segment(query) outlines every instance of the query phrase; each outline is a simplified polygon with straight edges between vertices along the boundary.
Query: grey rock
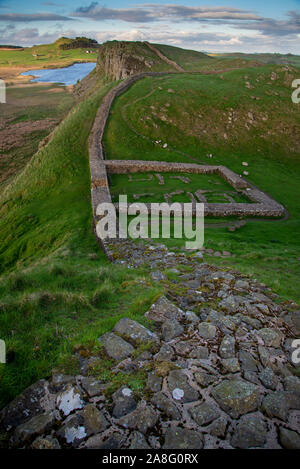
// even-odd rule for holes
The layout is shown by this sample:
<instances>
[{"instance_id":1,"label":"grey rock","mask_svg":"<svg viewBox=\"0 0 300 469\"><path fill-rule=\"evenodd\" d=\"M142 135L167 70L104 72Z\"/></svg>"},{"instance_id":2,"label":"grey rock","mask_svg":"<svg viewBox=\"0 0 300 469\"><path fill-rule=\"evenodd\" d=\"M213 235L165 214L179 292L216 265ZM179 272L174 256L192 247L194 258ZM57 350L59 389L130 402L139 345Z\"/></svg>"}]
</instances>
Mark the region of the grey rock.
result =
<instances>
[{"instance_id":1,"label":"grey rock","mask_svg":"<svg viewBox=\"0 0 300 469\"><path fill-rule=\"evenodd\" d=\"M237 290L249 290L250 284L249 286L249 282L242 280L237 280L234 285L234 288Z\"/></svg>"},{"instance_id":2,"label":"grey rock","mask_svg":"<svg viewBox=\"0 0 300 469\"><path fill-rule=\"evenodd\" d=\"M139 449L150 449L150 447L145 438L143 434L137 431L132 432L131 441L129 448L130 449L138 450Z\"/></svg>"},{"instance_id":3,"label":"grey rock","mask_svg":"<svg viewBox=\"0 0 300 469\"><path fill-rule=\"evenodd\" d=\"M52 376L52 384L55 386L59 386L67 384L75 384L75 380L76 381L74 376L66 375L58 373L53 373Z\"/></svg>"},{"instance_id":4,"label":"grey rock","mask_svg":"<svg viewBox=\"0 0 300 469\"><path fill-rule=\"evenodd\" d=\"M237 358L227 358L221 360L221 364L225 372L234 373L239 372L240 370L240 366L239 362Z\"/></svg>"},{"instance_id":5,"label":"grey rock","mask_svg":"<svg viewBox=\"0 0 300 469\"><path fill-rule=\"evenodd\" d=\"M241 364L241 367L243 371L257 372L258 371L257 367L258 363L250 353L246 351L242 350L240 350L239 353L239 360Z\"/></svg>"},{"instance_id":6,"label":"grey rock","mask_svg":"<svg viewBox=\"0 0 300 469\"><path fill-rule=\"evenodd\" d=\"M246 381L238 380L225 380L215 387L212 392L213 397L224 411L234 418L237 418L241 415L257 410L260 402L260 395L258 387Z\"/></svg>"},{"instance_id":7,"label":"grey rock","mask_svg":"<svg viewBox=\"0 0 300 469\"><path fill-rule=\"evenodd\" d=\"M165 436L165 441L162 449L189 449L187 450L196 449L203 449L203 437L201 433L191 430L181 428L177 427L171 427L167 429Z\"/></svg>"},{"instance_id":8,"label":"grey rock","mask_svg":"<svg viewBox=\"0 0 300 469\"><path fill-rule=\"evenodd\" d=\"M104 346L106 352L108 356L116 360L122 360L130 356L134 350L133 346L122 338L117 335L113 333L106 333L98 339Z\"/></svg>"},{"instance_id":9,"label":"grey rock","mask_svg":"<svg viewBox=\"0 0 300 469\"><path fill-rule=\"evenodd\" d=\"M151 400L151 401L156 407L170 418L176 420L180 419L181 415L175 404L162 392L157 392L159 393L154 394Z\"/></svg>"},{"instance_id":10,"label":"grey rock","mask_svg":"<svg viewBox=\"0 0 300 469\"><path fill-rule=\"evenodd\" d=\"M300 394L300 380L298 377L294 376L286 376L284 380L284 390L294 392Z\"/></svg>"},{"instance_id":11,"label":"grey rock","mask_svg":"<svg viewBox=\"0 0 300 469\"><path fill-rule=\"evenodd\" d=\"M188 410L193 420L195 420L197 424L201 426L205 426L207 425L220 416L220 412L214 407L205 402Z\"/></svg>"},{"instance_id":12,"label":"grey rock","mask_svg":"<svg viewBox=\"0 0 300 469\"><path fill-rule=\"evenodd\" d=\"M255 415L245 415L240 419L232 437L231 441L231 445L238 448L245 449L256 447L263 447L266 441L267 431L267 426L264 420L261 416Z\"/></svg>"},{"instance_id":13,"label":"grey rock","mask_svg":"<svg viewBox=\"0 0 300 469\"><path fill-rule=\"evenodd\" d=\"M280 347L281 340L281 336L276 330L269 328L263 328L258 331L257 334L263 341L265 346L268 347L273 347L277 348Z\"/></svg>"},{"instance_id":14,"label":"grey rock","mask_svg":"<svg viewBox=\"0 0 300 469\"><path fill-rule=\"evenodd\" d=\"M281 445L286 449L300 449L300 436L297 432L281 427L279 429L279 440Z\"/></svg>"},{"instance_id":15,"label":"grey rock","mask_svg":"<svg viewBox=\"0 0 300 469\"><path fill-rule=\"evenodd\" d=\"M283 392L277 391L279 392L274 392L269 394L264 397L262 404L262 410L268 417L273 418L273 417L278 418L284 421L286 421L288 417L289 405L287 395Z\"/></svg>"},{"instance_id":16,"label":"grey rock","mask_svg":"<svg viewBox=\"0 0 300 469\"><path fill-rule=\"evenodd\" d=\"M132 412L123 417L118 420L118 424L124 428L133 429L139 430L141 433L146 434L148 430L154 427L158 419L158 415L151 407L144 404L145 403L140 403L136 409Z\"/></svg>"},{"instance_id":17,"label":"grey rock","mask_svg":"<svg viewBox=\"0 0 300 469\"><path fill-rule=\"evenodd\" d=\"M82 410L78 412L77 417L78 415L80 421L84 427L87 434L87 436L100 432L104 431L108 426L108 422L102 412L97 409L93 404L87 404Z\"/></svg>"},{"instance_id":18,"label":"grey rock","mask_svg":"<svg viewBox=\"0 0 300 469\"><path fill-rule=\"evenodd\" d=\"M209 351L207 347L203 346L196 346L190 353L190 358L199 359L208 359L209 355Z\"/></svg>"},{"instance_id":19,"label":"grey rock","mask_svg":"<svg viewBox=\"0 0 300 469\"><path fill-rule=\"evenodd\" d=\"M167 342L168 342L182 334L184 331L184 329L177 320L173 319L175 320L168 320L163 323L162 328L162 333L163 339Z\"/></svg>"},{"instance_id":20,"label":"grey rock","mask_svg":"<svg viewBox=\"0 0 300 469\"><path fill-rule=\"evenodd\" d=\"M146 343L153 342L158 342L159 340L156 334L152 332L148 329L137 322L128 318L123 318L114 326L114 331L122 336L131 342L136 346Z\"/></svg>"},{"instance_id":21,"label":"grey rock","mask_svg":"<svg viewBox=\"0 0 300 469\"><path fill-rule=\"evenodd\" d=\"M262 383L265 387L269 389L276 390L277 387L279 382L278 378L276 376L271 368L267 367L259 374L259 378Z\"/></svg>"},{"instance_id":22,"label":"grey rock","mask_svg":"<svg viewBox=\"0 0 300 469\"><path fill-rule=\"evenodd\" d=\"M30 420L22 424L16 428L13 438L14 440L14 444L21 445L39 435L48 431L51 427L55 421L55 417L53 412L49 412L43 414L32 417Z\"/></svg>"},{"instance_id":23,"label":"grey rock","mask_svg":"<svg viewBox=\"0 0 300 469\"><path fill-rule=\"evenodd\" d=\"M81 384L83 388L91 398L102 394L105 389L107 386L102 382L91 377L83 377L81 380Z\"/></svg>"},{"instance_id":24,"label":"grey rock","mask_svg":"<svg viewBox=\"0 0 300 469\"><path fill-rule=\"evenodd\" d=\"M179 321L184 318L184 312L179 308L173 304L164 296L162 296L150 307L149 311L145 313L145 317L156 322L162 323L169 319L175 319Z\"/></svg>"},{"instance_id":25,"label":"grey rock","mask_svg":"<svg viewBox=\"0 0 300 469\"><path fill-rule=\"evenodd\" d=\"M240 297L231 295L219 302L219 307L226 310L227 311L232 314L238 312L241 302Z\"/></svg>"},{"instance_id":26,"label":"grey rock","mask_svg":"<svg viewBox=\"0 0 300 469\"><path fill-rule=\"evenodd\" d=\"M175 354L173 349L170 345L164 344L156 355L153 356L154 360L159 361L170 361L174 359L175 358Z\"/></svg>"},{"instance_id":27,"label":"grey rock","mask_svg":"<svg viewBox=\"0 0 300 469\"><path fill-rule=\"evenodd\" d=\"M182 396L181 399L175 399L185 403L195 401L199 399L199 394L195 389L191 387L189 383L186 375L183 370L173 370L169 373L168 380L168 386L174 398L174 394L176 397L180 395ZM175 392L179 390L179 393Z\"/></svg>"},{"instance_id":28,"label":"grey rock","mask_svg":"<svg viewBox=\"0 0 300 469\"><path fill-rule=\"evenodd\" d=\"M50 436L40 436L32 443L31 448L40 450L43 449L49 450L50 449L59 449L61 448L59 443L57 439Z\"/></svg>"},{"instance_id":29,"label":"grey rock","mask_svg":"<svg viewBox=\"0 0 300 469\"><path fill-rule=\"evenodd\" d=\"M148 373L147 384L147 388L153 392L157 392L161 390L162 384L162 377L158 376L155 372L150 372Z\"/></svg>"},{"instance_id":30,"label":"grey rock","mask_svg":"<svg viewBox=\"0 0 300 469\"><path fill-rule=\"evenodd\" d=\"M227 419L224 417L220 417L212 422L209 426L207 430L212 435L220 438L224 438L226 434L226 431L228 423Z\"/></svg>"},{"instance_id":31,"label":"grey rock","mask_svg":"<svg viewBox=\"0 0 300 469\"><path fill-rule=\"evenodd\" d=\"M202 371L198 372L195 372L194 375L196 381L200 386L205 388L207 387L216 381L218 378L216 375L210 374L206 372Z\"/></svg>"},{"instance_id":32,"label":"grey rock","mask_svg":"<svg viewBox=\"0 0 300 469\"><path fill-rule=\"evenodd\" d=\"M53 410L54 410L55 406L54 396L49 391L49 383L45 380L40 380L23 391L23 393L8 404L0 413L0 421L3 429L8 430L16 427L33 417L39 414Z\"/></svg>"},{"instance_id":33,"label":"grey rock","mask_svg":"<svg viewBox=\"0 0 300 469\"><path fill-rule=\"evenodd\" d=\"M166 280L166 276L160 271L153 271L155 272L151 272L151 278L156 281Z\"/></svg>"},{"instance_id":34,"label":"grey rock","mask_svg":"<svg viewBox=\"0 0 300 469\"><path fill-rule=\"evenodd\" d=\"M114 418L120 418L136 409L137 405L135 400L132 395L132 391L127 387L123 386L117 391L113 394L112 398L114 404L112 414Z\"/></svg>"},{"instance_id":35,"label":"grey rock","mask_svg":"<svg viewBox=\"0 0 300 469\"><path fill-rule=\"evenodd\" d=\"M223 338L219 347L219 354L223 359L231 358L235 356L235 338L232 336L228 335Z\"/></svg>"},{"instance_id":36,"label":"grey rock","mask_svg":"<svg viewBox=\"0 0 300 469\"><path fill-rule=\"evenodd\" d=\"M215 326L207 322L203 322L199 324L198 329L199 335L205 339L213 339L216 335L217 330Z\"/></svg>"},{"instance_id":37,"label":"grey rock","mask_svg":"<svg viewBox=\"0 0 300 469\"><path fill-rule=\"evenodd\" d=\"M119 433L115 432L114 431L111 435L106 438L104 438L103 433L101 433L94 435L87 439L87 440L84 444L83 448L88 449L111 450L120 449L125 440L125 437Z\"/></svg>"},{"instance_id":38,"label":"grey rock","mask_svg":"<svg viewBox=\"0 0 300 469\"><path fill-rule=\"evenodd\" d=\"M198 323L200 320L198 316L192 311L186 311L185 314L185 318L187 322L192 323Z\"/></svg>"}]
</instances>

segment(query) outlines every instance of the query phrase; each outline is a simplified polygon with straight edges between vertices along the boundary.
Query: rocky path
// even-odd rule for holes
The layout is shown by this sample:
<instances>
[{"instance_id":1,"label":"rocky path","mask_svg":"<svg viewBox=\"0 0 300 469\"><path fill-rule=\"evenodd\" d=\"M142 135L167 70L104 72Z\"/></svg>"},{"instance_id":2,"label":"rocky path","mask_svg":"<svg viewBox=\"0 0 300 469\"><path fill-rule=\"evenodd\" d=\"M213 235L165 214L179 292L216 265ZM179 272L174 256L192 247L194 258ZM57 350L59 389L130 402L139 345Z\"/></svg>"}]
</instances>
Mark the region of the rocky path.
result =
<instances>
[{"instance_id":1,"label":"rocky path","mask_svg":"<svg viewBox=\"0 0 300 469\"><path fill-rule=\"evenodd\" d=\"M113 242L108 246L116 262L132 268L147 265L152 279L164 286L165 294L156 301L145 314L147 327L125 317L115 324L113 331L98 338L105 355L114 362L113 372L131 375L144 371L145 383L142 392L136 393L127 386L123 386L111 395L106 394L109 383L95 379L90 371L98 356L80 356L81 372L76 376L67 376L54 373L49 380L36 383L2 411L2 429L11 431L10 445L15 447L48 448L68 447L113 449L117 448L190 449L215 448L300 448L300 379L296 376L297 371L291 360L292 340L300 334L300 317L294 302L279 303L275 294L264 285L234 271L225 271L204 262L206 250L194 253L169 251L164 245L136 243L126 240ZM173 280L168 280L166 272L172 273Z\"/></svg>"}]
</instances>

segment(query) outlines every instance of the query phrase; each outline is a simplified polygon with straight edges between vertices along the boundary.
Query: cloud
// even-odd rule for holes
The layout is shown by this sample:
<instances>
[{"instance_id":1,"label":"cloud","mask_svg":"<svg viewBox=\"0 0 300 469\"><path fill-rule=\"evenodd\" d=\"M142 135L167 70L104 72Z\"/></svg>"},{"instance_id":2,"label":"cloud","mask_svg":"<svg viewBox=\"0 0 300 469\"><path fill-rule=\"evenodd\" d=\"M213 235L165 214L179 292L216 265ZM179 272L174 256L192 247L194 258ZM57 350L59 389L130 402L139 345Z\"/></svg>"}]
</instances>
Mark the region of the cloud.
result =
<instances>
[{"instance_id":1,"label":"cloud","mask_svg":"<svg viewBox=\"0 0 300 469\"><path fill-rule=\"evenodd\" d=\"M243 29L260 31L263 35L278 36L282 36L294 34L300 34L300 11L291 11L287 13L288 20L263 19L257 22L247 23L243 23ZM236 23L234 26L237 28L241 27Z\"/></svg>"},{"instance_id":2,"label":"cloud","mask_svg":"<svg viewBox=\"0 0 300 469\"><path fill-rule=\"evenodd\" d=\"M4 28L0 29L0 44L10 44L26 46L30 46L34 44L45 44L53 42L58 38L57 32L53 33L48 33L40 34L38 28L24 28L17 30L14 25L9 24Z\"/></svg>"},{"instance_id":3,"label":"cloud","mask_svg":"<svg viewBox=\"0 0 300 469\"><path fill-rule=\"evenodd\" d=\"M48 13L25 14L12 13L9 13L5 14L0 14L0 21L19 22L23 22L46 21L69 21L73 19L68 17L56 14Z\"/></svg>"},{"instance_id":4,"label":"cloud","mask_svg":"<svg viewBox=\"0 0 300 469\"><path fill-rule=\"evenodd\" d=\"M121 20L127 22L138 22L142 23L160 21L203 21L211 19L230 20L258 20L262 18L252 12L247 10L228 7L189 7L181 5L168 5L146 4L138 6L134 8L122 9L117 9L107 8L99 5L99 3L94 1L88 7L80 7L70 16L75 16L86 17L96 21L113 20Z\"/></svg>"}]
</instances>

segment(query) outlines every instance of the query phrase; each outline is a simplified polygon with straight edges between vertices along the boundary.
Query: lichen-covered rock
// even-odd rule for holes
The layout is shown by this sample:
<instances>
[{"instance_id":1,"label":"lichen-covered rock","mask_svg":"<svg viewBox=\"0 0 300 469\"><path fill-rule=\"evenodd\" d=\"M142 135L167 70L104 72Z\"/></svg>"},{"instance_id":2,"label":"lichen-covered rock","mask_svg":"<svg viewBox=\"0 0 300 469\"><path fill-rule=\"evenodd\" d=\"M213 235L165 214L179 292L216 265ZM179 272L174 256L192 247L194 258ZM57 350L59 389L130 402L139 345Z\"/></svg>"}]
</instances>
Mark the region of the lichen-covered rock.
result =
<instances>
[{"instance_id":1,"label":"lichen-covered rock","mask_svg":"<svg viewBox=\"0 0 300 469\"><path fill-rule=\"evenodd\" d=\"M300 380L298 377L294 376L286 376L284 380L284 387L286 391L294 392L299 394L300 396Z\"/></svg>"},{"instance_id":2,"label":"lichen-covered rock","mask_svg":"<svg viewBox=\"0 0 300 469\"><path fill-rule=\"evenodd\" d=\"M134 450L143 449L150 449L150 447L146 440L146 439L143 434L137 431L132 432L131 441L129 448L130 449Z\"/></svg>"},{"instance_id":3,"label":"lichen-covered rock","mask_svg":"<svg viewBox=\"0 0 300 469\"><path fill-rule=\"evenodd\" d=\"M197 424L201 426L205 426L207 425L220 416L220 414L219 410L207 403L205 402L195 407L192 407L189 411L189 412L194 421L195 420Z\"/></svg>"},{"instance_id":4,"label":"lichen-covered rock","mask_svg":"<svg viewBox=\"0 0 300 469\"><path fill-rule=\"evenodd\" d=\"M272 347L276 348L280 347L281 341L281 336L276 330L269 328L261 328L257 333L257 334L263 341L265 346L268 347Z\"/></svg>"},{"instance_id":5,"label":"lichen-covered rock","mask_svg":"<svg viewBox=\"0 0 300 469\"><path fill-rule=\"evenodd\" d=\"M68 416L72 412L77 409L81 409L84 403L83 402L80 391L77 387L70 384L66 388L66 389L59 393L57 397L57 405L58 409L62 412L64 416Z\"/></svg>"},{"instance_id":6,"label":"lichen-covered rock","mask_svg":"<svg viewBox=\"0 0 300 469\"><path fill-rule=\"evenodd\" d=\"M144 403L140 403L136 409L132 412L122 417L118 420L118 424L123 427L127 429L135 429L139 431L144 434L150 429L154 427L158 419L158 414L149 406Z\"/></svg>"},{"instance_id":7,"label":"lichen-covered rock","mask_svg":"<svg viewBox=\"0 0 300 469\"><path fill-rule=\"evenodd\" d=\"M54 449L59 449L61 448L59 443L57 439L50 436L40 436L32 443L31 448L40 450L43 449L49 450Z\"/></svg>"},{"instance_id":8,"label":"lichen-covered rock","mask_svg":"<svg viewBox=\"0 0 300 469\"><path fill-rule=\"evenodd\" d=\"M158 342L159 340L156 334L152 332L148 329L137 322L128 318L123 318L114 326L114 331L131 342L136 346L145 343L154 342Z\"/></svg>"},{"instance_id":9,"label":"lichen-covered rock","mask_svg":"<svg viewBox=\"0 0 300 469\"><path fill-rule=\"evenodd\" d=\"M161 348L158 353L154 355L154 360L159 361L170 361L174 359L175 357L174 349L169 345L168 344L164 344Z\"/></svg>"},{"instance_id":10,"label":"lichen-covered rock","mask_svg":"<svg viewBox=\"0 0 300 469\"><path fill-rule=\"evenodd\" d=\"M246 449L256 447L263 447L265 443L266 439L267 431L267 426L264 420L261 416L257 415L244 415L240 420L238 424L232 437L231 442L232 446L243 449Z\"/></svg>"},{"instance_id":11,"label":"lichen-covered rock","mask_svg":"<svg viewBox=\"0 0 300 469\"><path fill-rule=\"evenodd\" d=\"M40 380L24 390L22 394L16 398L0 412L0 426L5 431L18 426L35 416L55 409L55 395L50 393L48 380Z\"/></svg>"},{"instance_id":12,"label":"lichen-covered rock","mask_svg":"<svg viewBox=\"0 0 300 469\"><path fill-rule=\"evenodd\" d=\"M175 404L162 392L157 392L159 393L154 394L151 400L151 401L159 410L165 414L170 418L175 420L179 420L181 415Z\"/></svg>"},{"instance_id":13,"label":"lichen-covered rock","mask_svg":"<svg viewBox=\"0 0 300 469\"><path fill-rule=\"evenodd\" d=\"M150 391L155 392L157 392L161 390L162 384L162 377L157 375L156 372L149 372L148 374L147 383L147 387Z\"/></svg>"},{"instance_id":14,"label":"lichen-covered rock","mask_svg":"<svg viewBox=\"0 0 300 469\"><path fill-rule=\"evenodd\" d=\"M122 338L117 335L113 333L106 333L98 339L103 345L108 356L116 360L122 360L130 356L134 350L133 346Z\"/></svg>"},{"instance_id":15,"label":"lichen-covered rock","mask_svg":"<svg viewBox=\"0 0 300 469\"><path fill-rule=\"evenodd\" d=\"M220 345L219 348L219 354L221 358L226 359L231 358L235 356L235 339L234 337L230 335L226 335L222 340Z\"/></svg>"},{"instance_id":16,"label":"lichen-covered rock","mask_svg":"<svg viewBox=\"0 0 300 469\"><path fill-rule=\"evenodd\" d=\"M198 329L199 334L202 338L207 339L214 339L216 335L217 330L215 326L207 322L203 322L199 324Z\"/></svg>"},{"instance_id":17,"label":"lichen-covered rock","mask_svg":"<svg viewBox=\"0 0 300 469\"><path fill-rule=\"evenodd\" d=\"M136 409L137 405L136 401L133 397L133 394L130 388L124 386L117 391L112 396L114 404L112 414L115 418L120 418Z\"/></svg>"},{"instance_id":18,"label":"lichen-covered rock","mask_svg":"<svg viewBox=\"0 0 300 469\"><path fill-rule=\"evenodd\" d=\"M164 296L162 296L155 302L145 314L146 318L159 323L162 323L169 319L175 319L178 321L184 319L184 312L179 308L172 303Z\"/></svg>"},{"instance_id":19,"label":"lichen-covered rock","mask_svg":"<svg viewBox=\"0 0 300 469\"><path fill-rule=\"evenodd\" d=\"M237 418L242 415L258 409L260 401L260 395L258 387L246 381L238 380L225 380L215 387L212 392L213 397L224 411L234 418Z\"/></svg>"},{"instance_id":20,"label":"lichen-covered rock","mask_svg":"<svg viewBox=\"0 0 300 469\"><path fill-rule=\"evenodd\" d=\"M162 336L164 340L164 341L168 342L182 334L184 331L184 329L177 320L166 320L162 325Z\"/></svg>"},{"instance_id":21,"label":"lichen-covered rock","mask_svg":"<svg viewBox=\"0 0 300 469\"><path fill-rule=\"evenodd\" d=\"M267 388L275 391L278 385L279 381L277 377L271 368L267 367L259 374L259 378L263 385Z\"/></svg>"},{"instance_id":22,"label":"lichen-covered rock","mask_svg":"<svg viewBox=\"0 0 300 469\"><path fill-rule=\"evenodd\" d=\"M91 377L82 377L81 382L82 388L86 391L89 396L90 397L94 397L102 394L105 389L108 386L102 382Z\"/></svg>"},{"instance_id":23,"label":"lichen-covered rock","mask_svg":"<svg viewBox=\"0 0 300 469\"><path fill-rule=\"evenodd\" d=\"M284 421L286 421L288 417L289 407L287 396L284 392L279 391L277 392L273 392L265 396L262 403L262 410L268 417L273 418L273 417L278 418Z\"/></svg>"},{"instance_id":24,"label":"lichen-covered rock","mask_svg":"<svg viewBox=\"0 0 300 469\"><path fill-rule=\"evenodd\" d=\"M200 372L195 372L194 377L196 381L200 386L205 388L212 384L213 383L218 379L218 376L214 374L211 374L207 372L203 371L198 371Z\"/></svg>"},{"instance_id":25,"label":"lichen-covered rock","mask_svg":"<svg viewBox=\"0 0 300 469\"><path fill-rule=\"evenodd\" d=\"M180 370L173 370L169 373L168 380L168 386L175 400L180 401L186 403L195 401L199 399L199 394L188 382L187 376L184 371L179 369Z\"/></svg>"},{"instance_id":26,"label":"lichen-covered rock","mask_svg":"<svg viewBox=\"0 0 300 469\"><path fill-rule=\"evenodd\" d=\"M162 449L189 449L187 450L196 449L203 449L203 437L201 433L192 430L175 427L171 427L167 429L165 436L165 441Z\"/></svg>"},{"instance_id":27,"label":"lichen-covered rock","mask_svg":"<svg viewBox=\"0 0 300 469\"><path fill-rule=\"evenodd\" d=\"M221 360L221 364L223 368L223 372L234 373L236 373L240 371L240 366L239 362L237 358L227 358Z\"/></svg>"},{"instance_id":28,"label":"lichen-covered rock","mask_svg":"<svg viewBox=\"0 0 300 469\"><path fill-rule=\"evenodd\" d=\"M92 436L85 441L79 448L89 449L110 450L115 450L121 448L126 439L125 435L123 435L117 432L113 432L107 437L103 432Z\"/></svg>"},{"instance_id":29,"label":"lichen-covered rock","mask_svg":"<svg viewBox=\"0 0 300 469\"><path fill-rule=\"evenodd\" d=\"M239 360L243 371L256 372L258 371L258 361L248 352L244 350L240 350L239 353Z\"/></svg>"},{"instance_id":30,"label":"lichen-covered rock","mask_svg":"<svg viewBox=\"0 0 300 469\"><path fill-rule=\"evenodd\" d=\"M300 449L300 436L297 432L281 427L279 429L279 436L280 444L286 449Z\"/></svg>"},{"instance_id":31,"label":"lichen-covered rock","mask_svg":"<svg viewBox=\"0 0 300 469\"><path fill-rule=\"evenodd\" d=\"M22 445L26 442L48 431L51 427L55 420L55 415L52 411L47 413L41 414L33 417L28 421L22 424L16 428L14 435L14 445Z\"/></svg>"}]
</instances>

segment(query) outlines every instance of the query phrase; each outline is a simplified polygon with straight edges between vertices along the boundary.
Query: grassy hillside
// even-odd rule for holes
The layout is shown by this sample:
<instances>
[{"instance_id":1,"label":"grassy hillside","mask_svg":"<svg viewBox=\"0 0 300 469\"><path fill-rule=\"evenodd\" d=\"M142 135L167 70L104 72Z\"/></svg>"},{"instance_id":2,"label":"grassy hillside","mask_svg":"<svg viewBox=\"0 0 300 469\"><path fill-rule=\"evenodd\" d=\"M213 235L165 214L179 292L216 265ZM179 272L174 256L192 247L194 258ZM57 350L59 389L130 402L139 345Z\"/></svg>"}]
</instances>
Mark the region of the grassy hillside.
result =
<instances>
[{"instance_id":1,"label":"grassy hillside","mask_svg":"<svg viewBox=\"0 0 300 469\"><path fill-rule=\"evenodd\" d=\"M75 344L79 349L82 344L90 351L97 345L96 339L104 332L112 328L117 319L125 315L138 318L144 313L159 292L157 288L153 288L143 271L131 271L121 266L111 267L105 259L93 235L90 199L90 182L87 145L88 136L97 110L102 98L111 86L98 83L92 95L76 106L55 132L54 138L47 146L37 153L21 174L0 196L0 264L1 268L0 287L0 335L7 343L9 363L0 367L0 407L17 395L26 387L40 378L48 375L54 366L59 366L66 372L74 371L79 364L72 356ZM132 386L142 385L136 377L132 376ZM103 366L103 371L107 373L107 366Z\"/></svg>"},{"instance_id":2,"label":"grassy hillside","mask_svg":"<svg viewBox=\"0 0 300 469\"><path fill-rule=\"evenodd\" d=\"M252 274L266 282L285 298L292 298L299 302L298 280L300 271L299 252L300 226L300 161L299 106L291 102L291 82L297 75L297 70L288 71L283 67L266 66L257 68L246 68L218 75L179 75L153 79L145 79L137 83L115 102L105 136L105 146L108 159L140 159L194 162L225 165L240 174L244 169L242 162L248 162L249 180L288 208L290 219L280 221L250 221L238 231L231 233L225 228L207 228L205 246L218 250L228 250L235 256L229 260L214 258L212 261L234 266L241 270ZM132 191L131 185L114 176L112 180L113 188ZM153 183L148 192L159 195ZM173 240L171 244L178 245L178 241ZM152 196L144 196L149 202ZM200 180L198 188L203 188ZM166 184L166 193L170 188ZM158 186L161 192L164 186ZM166 142L168 147L162 148Z\"/></svg>"},{"instance_id":3,"label":"grassy hillside","mask_svg":"<svg viewBox=\"0 0 300 469\"><path fill-rule=\"evenodd\" d=\"M52 44L40 45L21 49L11 50L0 50L0 72L2 67L29 67L38 68L61 67L71 65L76 61L95 62L97 61L97 48L88 48L95 53L91 54L86 54L86 48L64 50L59 46L71 40L61 38Z\"/></svg>"},{"instance_id":4,"label":"grassy hillside","mask_svg":"<svg viewBox=\"0 0 300 469\"><path fill-rule=\"evenodd\" d=\"M204 63L208 62L213 61L210 57L200 52L189 50L167 45L159 44L153 44L156 48L162 52L167 58L172 60L182 67L186 70L198 70L202 67Z\"/></svg>"}]
</instances>

